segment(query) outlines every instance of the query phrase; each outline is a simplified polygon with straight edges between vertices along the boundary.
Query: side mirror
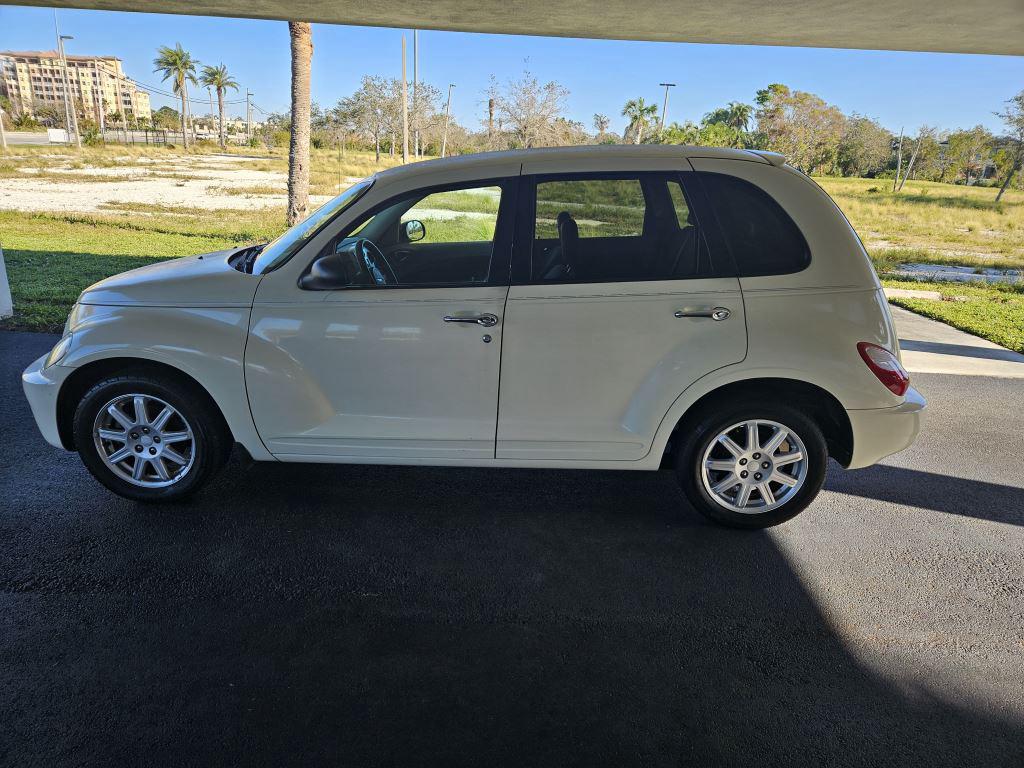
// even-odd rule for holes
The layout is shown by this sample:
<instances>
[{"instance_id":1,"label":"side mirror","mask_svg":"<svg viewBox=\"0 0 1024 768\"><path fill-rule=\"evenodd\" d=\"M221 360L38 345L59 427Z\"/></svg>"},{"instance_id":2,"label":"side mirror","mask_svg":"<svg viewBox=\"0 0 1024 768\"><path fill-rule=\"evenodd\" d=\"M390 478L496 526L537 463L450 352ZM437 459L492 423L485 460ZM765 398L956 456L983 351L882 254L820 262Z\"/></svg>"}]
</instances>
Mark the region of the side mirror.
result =
<instances>
[{"instance_id":1,"label":"side mirror","mask_svg":"<svg viewBox=\"0 0 1024 768\"><path fill-rule=\"evenodd\" d=\"M402 224L403 232L405 238L407 242L416 242L423 239L426 235L425 225L420 220L408 220Z\"/></svg>"},{"instance_id":2,"label":"side mirror","mask_svg":"<svg viewBox=\"0 0 1024 768\"><path fill-rule=\"evenodd\" d=\"M349 285L350 279L345 258L341 253L329 253L320 256L313 261L309 268L299 279L299 288L306 290L335 290Z\"/></svg>"}]
</instances>

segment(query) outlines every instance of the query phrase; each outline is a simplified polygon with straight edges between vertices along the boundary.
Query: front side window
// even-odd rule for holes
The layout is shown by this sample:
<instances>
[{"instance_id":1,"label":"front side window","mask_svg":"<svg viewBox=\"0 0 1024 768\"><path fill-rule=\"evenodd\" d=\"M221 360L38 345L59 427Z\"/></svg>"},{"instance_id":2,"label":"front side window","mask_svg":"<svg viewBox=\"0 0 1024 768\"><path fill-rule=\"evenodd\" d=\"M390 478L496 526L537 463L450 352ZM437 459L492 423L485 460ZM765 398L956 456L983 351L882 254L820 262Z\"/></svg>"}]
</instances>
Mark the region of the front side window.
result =
<instances>
[{"instance_id":1,"label":"front side window","mask_svg":"<svg viewBox=\"0 0 1024 768\"><path fill-rule=\"evenodd\" d=\"M727 245L735 261L739 276L761 276L793 273L806 268L810 262L810 250L798 226L782 208L767 192L744 180L730 175L701 171L700 177Z\"/></svg>"},{"instance_id":2,"label":"front side window","mask_svg":"<svg viewBox=\"0 0 1024 768\"><path fill-rule=\"evenodd\" d=\"M407 194L384 203L334 238L317 258L333 254L340 287L412 287L485 285L491 280L493 255L505 182L437 188Z\"/></svg>"},{"instance_id":3,"label":"front side window","mask_svg":"<svg viewBox=\"0 0 1024 768\"><path fill-rule=\"evenodd\" d=\"M690 210L685 192L677 175L668 173L639 173L556 177L539 177L536 184L534 233L531 250L531 282L619 282L684 279L710 275L710 260L704 239Z\"/></svg>"}]
</instances>

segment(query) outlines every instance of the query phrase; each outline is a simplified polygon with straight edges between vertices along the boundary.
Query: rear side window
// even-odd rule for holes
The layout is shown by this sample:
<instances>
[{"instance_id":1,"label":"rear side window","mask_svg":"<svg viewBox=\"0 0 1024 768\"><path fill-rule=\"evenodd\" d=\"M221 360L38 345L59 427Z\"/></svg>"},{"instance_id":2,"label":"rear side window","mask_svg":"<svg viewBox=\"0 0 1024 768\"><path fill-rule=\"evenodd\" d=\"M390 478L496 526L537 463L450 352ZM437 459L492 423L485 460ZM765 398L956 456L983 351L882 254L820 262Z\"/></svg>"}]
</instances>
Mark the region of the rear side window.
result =
<instances>
[{"instance_id":1,"label":"rear side window","mask_svg":"<svg viewBox=\"0 0 1024 768\"><path fill-rule=\"evenodd\" d=\"M712 275L710 256L702 233L693 217L678 175L669 173L639 172L635 173L603 173L541 176L536 179L532 242L530 248L530 281L536 283L624 282L690 279Z\"/></svg>"},{"instance_id":2,"label":"rear side window","mask_svg":"<svg viewBox=\"0 0 1024 768\"><path fill-rule=\"evenodd\" d=\"M701 172L700 177L711 205L715 212L726 243L735 261L739 276L759 276L785 274L801 271L810 264L810 249L796 224L775 200L763 190L742 179L724 174Z\"/></svg>"}]
</instances>

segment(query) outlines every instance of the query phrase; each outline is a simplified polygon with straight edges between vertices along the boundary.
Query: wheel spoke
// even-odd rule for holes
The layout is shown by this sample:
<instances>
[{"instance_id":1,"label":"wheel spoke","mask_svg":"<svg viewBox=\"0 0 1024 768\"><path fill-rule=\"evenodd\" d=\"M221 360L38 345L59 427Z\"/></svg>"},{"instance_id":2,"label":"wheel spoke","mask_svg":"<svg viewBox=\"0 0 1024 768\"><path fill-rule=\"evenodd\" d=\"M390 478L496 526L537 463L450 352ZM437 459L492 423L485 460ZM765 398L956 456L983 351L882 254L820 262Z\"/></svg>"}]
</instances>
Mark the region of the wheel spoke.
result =
<instances>
[{"instance_id":1,"label":"wheel spoke","mask_svg":"<svg viewBox=\"0 0 1024 768\"><path fill-rule=\"evenodd\" d=\"M132 453L131 449L126 445L108 456L107 459L111 464L117 464L129 457Z\"/></svg>"},{"instance_id":2,"label":"wheel spoke","mask_svg":"<svg viewBox=\"0 0 1024 768\"><path fill-rule=\"evenodd\" d=\"M712 491L716 494L721 494L740 483L739 479L735 474L731 474L720 481L712 487Z\"/></svg>"},{"instance_id":3,"label":"wheel spoke","mask_svg":"<svg viewBox=\"0 0 1024 768\"><path fill-rule=\"evenodd\" d=\"M734 456L739 457L744 453L743 449L731 438L726 433L718 436L717 441L724 447Z\"/></svg>"},{"instance_id":4,"label":"wheel spoke","mask_svg":"<svg viewBox=\"0 0 1024 768\"><path fill-rule=\"evenodd\" d=\"M757 451L760 447L758 433L758 423L755 421L750 421L745 424L746 430L746 439L747 445L746 447L748 452Z\"/></svg>"},{"instance_id":5,"label":"wheel spoke","mask_svg":"<svg viewBox=\"0 0 1024 768\"><path fill-rule=\"evenodd\" d=\"M131 419L118 408L115 404L111 404L107 409L108 414L126 430L130 428L133 425Z\"/></svg>"},{"instance_id":6,"label":"wheel spoke","mask_svg":"<svg viewBox=\"0 0 1024 768\"><path fill-rule=\"evenodd\" d=\"M174 412L169 406L165 406L163 409L154 420L151 425L153 429L158 431L163 429L169 419L170 419Z\"/></svg>"},{"instance_id":7,"label":"wheel spoke","mask_svg":"<svg viewBox=\"0 0 1024 768\"><path fill-rule=\"evenodd\" d=\"M160 480L165 481L171 479L165 464L161 457L157 457L150 460L150 462L154 468Z\"/></svg>"},{"instance_id":8,"label":"wheel spoke","mask_svg":"<svg viewBox=\"0 0 1024 768\"><path fill-rule=\"evenodd\" d=\"M175 450L165 445L162 454L165 458L182 466L188 465L188 459L187 459Z\"/></svg>"},{"instance_id":9,"label":"wheel spoke","mask_svg":"<svg viewBox=\"0 0 1024 768\"><path fill-rule=\"evenodd\" d=\"M773 458L773 461L776 467L782 466L794 463L803 459L803 454L799 451L795 451L790 453L778 456Z\"/></svg>"},{"instance_id":10,"label":"wheel spoke","mask_svg":"<svg viewBox=\"0 0 1024 768\"><path fill-rule=\"evenodd\" d=\"M189 432L184 431L182 432L170 432L162 434L162 439L165 444L181 442L192 438Z\"/></svg>"},{"instance_id":11,"label":"wheel spoke","mask_svg":"<svg viewBox=\"0 0 1024 768\"><path fill-rule=\"evenodd\" d=\"M758 490L763 500L767 504L773 504L775 501L775 497L769 486L769 482L764 482L757 485Z\"/></svg>"},{"instance_id":12,"label":"wheel spoke","mask_svg":"<svg viewBox=\"0 0 1024 768\"><path fill-rule=\"evenodd\" d=\"M127 441L127 432L122 430L122 431L101 428L96 431L98 435L101 439L105 440L123 443Z\"/></svg>"},{"instance_id":13,"label":"wheel spoke","mask_svg":"<svg viewBox=\"0 0 1024 768\"><path fill-rule=\"evenodd\" d=\"M132 472L132 478L139 481L142 477L147 460L140 456L136 456L135 463Z\"/></svg>"},{"instance_id":14,"label":"wheel spoke","mask_svg":"<svg viewBox=\"0 0 1024 768\"><path fill-rule=\"evenodd\" d=\"M144 396L136 395L133 399L133 404L135 420L136 424L148 424Z\"/></svg>"},{"instance_id":15,"label":"wheel spoke","mask_svg":"<svg viewBox=\"0 0 1024 768\"><path fill-rule=\"evenodd\" d=\"M763 447L763 452L769 456L773 454L785 440L788 437L789 433L786 429L779 427Z\"/></svg>"},{"instance_id":16,"label":"wheel spoke","mask_svg":"<svg viewBox=\"0 0 1024 768\"><path fill-rule=\"evenodd\" d=\"M776 482L791 488L796 486L798 482L797 478L790 476L778 471L774 471L769 478L769 482Z\"/></svg>"},{"instance_id":17,"label":"wheel spoke","mask_svg":"<svg viewBox=\"0 0 1024 768\"><path fill-rule=\"evenodd\" d=\"M735 503L737 507L744 507L747 505L752 490L752 486L744 484L741 485L739 493L737 495Z\"/></svg>"},{"instance_id":18,"label":"wheel spoke","mask_svg":"<svg viewBox=\"0 0 1024 768\"><path fill-rule=\"evenodd\" d=\"M730 460L712 460L710 459L705 462L705 466L710 470L717 471L731 472L734 470L735 462Z\"/></svg>"}]
</instances>

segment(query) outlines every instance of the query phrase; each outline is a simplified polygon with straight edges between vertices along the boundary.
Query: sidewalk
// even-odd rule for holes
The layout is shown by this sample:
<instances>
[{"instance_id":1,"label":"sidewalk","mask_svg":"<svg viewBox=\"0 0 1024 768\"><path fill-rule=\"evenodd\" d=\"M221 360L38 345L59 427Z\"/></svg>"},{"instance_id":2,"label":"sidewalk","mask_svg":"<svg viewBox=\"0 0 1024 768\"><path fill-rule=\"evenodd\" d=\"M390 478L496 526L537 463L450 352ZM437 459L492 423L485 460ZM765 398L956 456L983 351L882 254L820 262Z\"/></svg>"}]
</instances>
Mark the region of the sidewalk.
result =
<instances>
[{"instance_id":1,"label":"sidewalk","mask_svg":"<svg viewBox=\"0 0 1024 768\"><path fill-rule=\"evenodd\" d=\"M903 364L911 372L1018 378L1024 378L1024 356L983 339L963 332L943 323L926 318L895 306L890 306L899 337Z\"/></svg>"}]
</instances>

